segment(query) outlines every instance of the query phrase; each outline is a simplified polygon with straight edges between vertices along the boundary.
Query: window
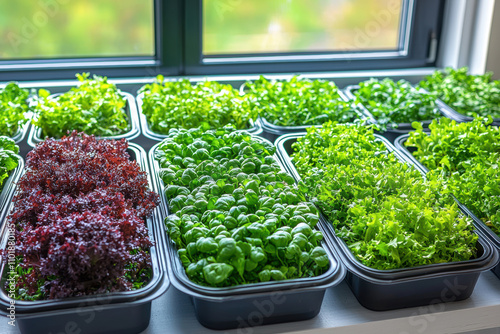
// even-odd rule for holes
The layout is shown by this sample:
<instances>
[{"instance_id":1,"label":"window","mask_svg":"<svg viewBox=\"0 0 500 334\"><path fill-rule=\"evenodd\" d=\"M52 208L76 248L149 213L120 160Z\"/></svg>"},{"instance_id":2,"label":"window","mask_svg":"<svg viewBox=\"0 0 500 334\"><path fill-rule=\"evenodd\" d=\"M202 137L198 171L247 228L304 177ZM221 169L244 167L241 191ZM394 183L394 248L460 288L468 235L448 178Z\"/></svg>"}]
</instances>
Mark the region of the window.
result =
<instances>
[{"instance_id":1,"label":"window","mask_svg":"<svg viewBox=\"0 0 500 334\"><path fill-rule=\"evenodd\" d=\"M263 0L239 1L203 0L203 54L207 56L227 54L238 54L308 52L387 50L397 51L404 48L406 26L401 18L408 16L408 5L403 9L403 0L388 1L384 0L323 0L319 1L301 0L277 0L273 1Z\"/></svg>"},{"instance_id":2,"label":"window","mask_svg":"<svg viewBox=\"0 0 500 334\"><path fill-rule=\"evenodd\" d=\"M185 72L192 74L280 72L331 70L374 69L433 66L435 58L432 51L440 33L440 23L444 1L426 0L280 0L273 1L257 0L248 1L237 0L198 0L186 7Z\"/></svg>"},{"instance_id":3,"label":"window","mask_svg":"<svg viewBox=\"0 0 500 334\"><path fill-rule=\"evenodd\" d=\"M247 74L254 73L303 72L403 68L433 66L440 34L444 0L167 0L25 0L12 1L2 0L0 7L0 81L74 78L75 72L88 72L115 77L152 77L160 73L166 75Z\"/></svg>"},{"instance_id":4,"label":"window","mask_svg":"<svg viewBox=\"0 0 500 334\"><path fill-rule=\"evenodd\" d=\"M86 72L113 77L151 77L161 73L168 75L179 74L182 66L182 0L24 0L12 1L2 0L0 4L0 70L0 81L23 80L73 79L76 72Z\"/></svg>"}]
</instances>

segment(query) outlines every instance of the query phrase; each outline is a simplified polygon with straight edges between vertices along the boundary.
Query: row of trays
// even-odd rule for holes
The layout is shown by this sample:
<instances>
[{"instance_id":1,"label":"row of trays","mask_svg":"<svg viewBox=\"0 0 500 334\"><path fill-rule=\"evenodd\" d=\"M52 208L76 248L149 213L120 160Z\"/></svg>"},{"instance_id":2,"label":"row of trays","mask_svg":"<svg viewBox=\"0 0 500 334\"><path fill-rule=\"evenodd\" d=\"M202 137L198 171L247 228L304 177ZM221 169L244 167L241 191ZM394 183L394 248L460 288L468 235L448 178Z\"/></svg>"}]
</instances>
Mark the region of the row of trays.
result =
<instances>
[{"instance_id":1,"label":"row of trays","mask_svg":"<svg viewBox=\"0 0 500 334\"><path fill-rule=\"evenodd\" d=\"M167 135L157 133L151 130L145 116L142 112L142 100L143 94L139 94L136 101L133 95L125 92L120 93L126 101L125 112L129 121L129 127L128 131L122 134L103 138L110 139L123 139L132 140L138 137L142 133L147 138L156 141L162 141ZM28 144L33 147L44 140L45 138L42 132L42 129L36 126L30 126L30 122L28 119L20 128L16 135L12 139L17 143L19 143L27 137ZM260 135L262 132L262 127L259 119L255 121L250 121L247 131L255 135ZM61 95L61 93L51 95L54 97Z\"/></svg>"},{"instance_id":2,"label":"row of trays","mask_svg":"<svg viewBox=\"0 0 500 334\"><path fill-rule=\"evenodd\" d=\"M500 239L462 204L460 208L474 219L478 241L478 257L468 261L430 265L398 270L375 270L364 265L355 259L345 243L337 237L331 224L322 216L317 226L325 237L322 243L330 262L330 267L325 273L316 277L258 283L225 288L211 288L195 284L187 277L174 245L165 232L164 219L169 215L164 185L159 175L160 168L154 157L159 144L155 145L147 155L143 148L131 142L128 150L131 158L139 163L142 170L147 172L151 188L160 194L161 203L146 222L154 245L151 249L153 268L152 278L147 286L132 292L118 292L87 297L77 297L66 300L15 301L15 313L21 333L37 333L64 332L68 327L81 329L84 333L139 333L149 325L152 300L162 295L171 285L191 297L197 318L202 325L214 329L225 329L311 319L319 313L326 289L337 285L345 279L358 301L367 308L378 311L417 306L438 302L447 302L467 299L472 293L480 273L491 269L500 278L499 252L500 248ZM298 182L300 178L290 158L291 145L305 133L295 133L282 136L276 140L277 152L273 159ZM10 203L14 194L16 183L23 174L23 162L20 156L20 164L7 181L0 196L1 222L5 219L12 207ZM402 161L412 165L425 175L425 169L412 157L403 144L408 136L402 136L396 140L397 149L386 138L376 135L379 140ZM5 277L6 263L1 267L2 285L0 292L1 312L9 314L8 307L12 307L5 289ZM6 247L8 236L7 228L3 223L1 232L2 248ZM32 145L41 140L34 127L28 141ZM129 99L129 113L137 115L134 101ZM268 140L255 135L263 133L257 131L253 136L262 142ZM133 136L137 137L139 131L136 126Z\"/></svg>"},{"instance_id":3,"label":"row of trays","mask_svg":"<svg viewBox=\"0 0 500 334\"><path fill-rule=\"evenodd\" d=\"M138 94L136 98L129 93L121 92L120 94L126 99L127 103L125 110L129 123L129 128L127 132L120 135L106 138L117 139L125 138L131 140L137 137L142 133L146 137L153 140L163 140L167 135L154 132L149 125L145 115L142 113L143 93ZM282 126L274 125L263 117L259 117L256 121L250 121L246 130L255 135L261 135L265 138L273 142L280 136L284 134L302 132L309 126ZM22 126L14 137L16 143L20 142L28 135L28 143L33 146L42 141L44 136L40 128L33 126L28 134L29 125L29 121ZM399 136L407 133L413 130L411 123L402 123L394 127L390 127L379 133L392 142ZM441 115L455 120L461 122L472 121L471 117L465 116L457 112L452 108L437 98L436 103ZM366 120L370 123L377 124L377 120L363 104L358 103L355 110L360 120ZM345 101L354 101L355 97L354 93L360 88L356 85L346 87L343 91L339 90L340 98ZM421 122L426 129L431 122L431 120ZM500 119L493 119L493 125L500 125ZM61 95L60 93L51 95L53 98Z\"/></svg>"},{"instance_id":4,"label":"row of trays","mask_svg":"<svg viewBox=\"0 0 500 334\"><path fill-rule=\"evenodd\" d=\"M304 132L308 126L281 126L270 123L264 118L260 118L263 136L273 142L280 136L287 134L294 133ZM461 114L445 103L441 99L436 99L436 104L442 117L446 117L459 122L468 122L473 120L473 118ZM411 123L400 123L395 127L390 127L378 133L380 134L392 143L398 137L414 130ZM357 107L359 108L355 110L360 119L366 120L370 123L377 124L377 120L364 104L358 102ZM340 97L345 101L355 101L356 99L355 92L361 87L358 85L351 85L346 87L343 91L339 90ZM427 129L432 120L420 121L424 128ZM492 125L500 125L500 119L493 119Z\"/></svg>"}]
</instances>

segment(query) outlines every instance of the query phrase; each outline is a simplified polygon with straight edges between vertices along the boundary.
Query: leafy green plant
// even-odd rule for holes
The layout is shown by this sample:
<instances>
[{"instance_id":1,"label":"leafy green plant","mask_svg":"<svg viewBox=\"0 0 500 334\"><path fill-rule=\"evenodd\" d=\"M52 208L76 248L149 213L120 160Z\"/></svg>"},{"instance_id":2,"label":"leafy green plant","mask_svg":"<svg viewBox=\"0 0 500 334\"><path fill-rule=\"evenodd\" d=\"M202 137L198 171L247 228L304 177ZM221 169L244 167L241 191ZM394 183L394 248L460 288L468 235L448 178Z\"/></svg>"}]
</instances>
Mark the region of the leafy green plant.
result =
<instances>
[{"instance_id":1,"label":"leafy green plant","mask_svg":"<svg viewBox=\"0 0 500 334\"><path fill-rule=\"evenodd\" d=\"M345 102L338 93L339 89L332 81L300 79L297 75L288 81L269 81L262 76L257 81L245 83L246 97L254 108L258 109L261 116L274 125L283 126L318 125L330 120L338 121L343 123L352 122L359 118L354 106L349 102Z\"/></svg>"},{"instance_id":2,"label":"leafy green plant","mask_svg":"<svg viewBox=\"0 0 500 334\"><path fill-rule=\"evenodd\" d=\"M494 118L500 118L500 81L492 79L491 71L483 75L474 75L468 74L468 68L464 67L459 69L447 68L442 71L436 71L418 84L430 92L435 92L440 99L458 112L471 117L477 116L491 116Z\"/></svg>"},{"instance_id":3,"label":"leafy green plant","mask_svg":"<svg viewBox=\"0 0 500 334\"><path fill-rule=\"evenodd\" d=\"M178 248L178 254L189 278L198 284L212 286L226 286L316 276L325 271L329 266L328 256L320 244L323 234L314 228L319 219L316 207L307 201L296 186L292 177L282 170L273 157L276 147L252 137L245 131L236 131L230 125L216 130L210 130L206 127L187 130L174 128L155 152L161 168L158 173L166 186L165 192L170 214L165 221L169 235Z\"/></svg>"},{"instance_id":4,"label":"leafy green plant","mask_svg":"<svg viewBox=\"0 0 500 334\"><path fill-rule=\"evenodd\" d=\"M4 136L0 136L0 191L3 187L4 180L8 178L10 171L14 170L18 165L18 159L16 155L19 151L19 147L15 144L14 140Z\"/></svg>"},{"instance_id":5,"label":"leafy green plant","mask_svg":"<svg viewBox=\"0 0 500 334\"><path fill-rule=\"evenodd\" d=\"M439 121L433 121L429 127L431 131L428 135L419 125L415 125L417 131L411 132L405 145L409 147L417 147L413 154L427 168L443 175L447 183L450 192L454 194L460 202L466 206L498 235L500 236L500 132L498 127L488 125L493 119L489 118L476 118L471 122L460 123L444 118Z\"/></svg>"},{"instance_id":6,"label":"leafy green plant","mask_svg":"<svg viewBox=\"0 0 500 334\"><path fill-rule=\"evenodd\" d=\"M356 101L364 105L375 118L380 125L394 128L398 128L398 123L410 123L414 121L425 121L440 117L440 113L435 101L436 96L421 89L414 89L409 81L401 80L396 82L388 78L382 80L372 79L359 83L360 88L355 91Z\"/></svg>"},{"instance_id":7,"label":"leafy green plant","mask_svg":"<svg viewBox=\"0 0 500 334\"><path fill-rule=\"evenodd\" d=\"M89 80L89 73L76 74L80 83L78 87L73 88L69 91L54 98L49 97L50 93L46 90L40 90L35 111L36 116L32 123L42 129L42 136L57 138L67 135L69 131L75 130L103 137L119 135L127 132L131 126L125 110L126 102L115 85L108 82L106 77L95 76Z\"/></svg>"},{"instance_id":8,"label":"leafy green plant","mask_svg":"<svg viewBox=\"0 0 500 334\"><path fill-rule=\"evenodd\" d=\"M477 235L473 233L473 225L467 217L462 216L459 208L447 191L439 175L430 174L426 179L414 168L398 160L394 153L388 152L386 146L373 135L373 129L361 126L347 126L334 123L325 123L321 129L311 128L307 130L307 134L292 145L294 152L292 159L302 179L299 185L313 203L317 205L332 223L337 235L344 240L353 254L361 263L372 268L385 270L448 262L467 260L475 256Z\"/></svg>"},{"instance_id":9,"label":"leafy green plant","mask_svg":"<svg viewBox=\"0 0 500 334\"><path fill-rule=\"evenodd\" d=\"M5 88L0 91L0 119L2 120L0 123L0 136L14 137L18 131L23 122L26 121L25 114L29 109L27 101L29 94L29 90L20 88L16 83L12 82L7 84Z\"/></svg>"},{"instance_id":10,"label":"leafy green plant","mask_svg":"<svg viewBox=\"0 0 500 334\"><path fill-rule=\"evenodd\" d=\"M144 93L142 111L145 116L152 131L162 134L168 134L170 129L175 128L191 129L207 123L210 128L215 129L222 127L228 124L233 124L238 129L248 128L250 120L256 120L257 114L231 85L223 84L213 81L202 81L193 85L189 80L185 79L178 81L165 81L164 77L159 75L154 82L141 88L140 92Z\"/></svg>"}]
</instances>

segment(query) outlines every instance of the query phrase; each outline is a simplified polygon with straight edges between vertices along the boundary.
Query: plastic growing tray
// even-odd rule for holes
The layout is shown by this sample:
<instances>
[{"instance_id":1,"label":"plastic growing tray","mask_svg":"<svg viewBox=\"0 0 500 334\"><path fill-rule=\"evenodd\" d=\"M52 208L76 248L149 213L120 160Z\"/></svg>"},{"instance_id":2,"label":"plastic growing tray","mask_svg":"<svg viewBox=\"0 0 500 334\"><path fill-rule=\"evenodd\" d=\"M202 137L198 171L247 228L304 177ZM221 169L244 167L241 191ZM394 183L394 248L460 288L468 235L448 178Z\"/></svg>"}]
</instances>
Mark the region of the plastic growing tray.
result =
<instances>
[{"instance_id":1,"label":"plastic growing tray","mask_svg":"<svg viewBox=\"0 0 500 334\"><path fill-rule=\"evenodd\" d=\"M179 290L192 298L197 319L204 327L220 330L270 324L305 320L313 318L319 313L326 289L338 284L344 279L346 272L340 262L337 254L325 240L323 246L330 260L330 268L320 276L281 281L266 282L220 288L201 286L191 281L186 274L173 243L167 236L167 252L168 268L171 273L172 284ZM159 176L159 163L153 158L159 143L150 150L149 155L157 192L161 195L161 210L164 219L168 214L167 201L164 190L164 185Z\"/></svg>"},{"instance_id":2,"label":"plastic growing tray","mask_svg":"<svg viewBox=\"0 0 500 334\"><path fill-rule=\"evenodd\" d=\"M494 232L479 218L469 209L464 205L457 199L455 198L460 208L464 212L473 219L475 226L488 241L500 252L500 237ZM404 144L410 135L404 135L397 138L395 142L396 148L409 160L416 166L426 174L429 170L423 165L413 156L411 152L415 150L414 148L407 148ZM500 277L500 263L492 269L492 270L499 279Z\"/></svg>"},{"instance_id":3,"label":"plastic growing tray","mask_svg":"<svg viewBox=\"0 0 500 334\"><path fill-rule=\"evenodd\" d=\"M143 135L148 138L157 141L161 141L167 137L168 135L155 132L150 128L149 124L145 115L143 114L142 109L144 93L139 93L136 98L138 108L138 112L142 129ZM257 121L250 120L248 126L245 130L254 135L261 135L262 129L261 123L259 119L255 120Z\"/></svg>"},{"instance_id":4,"label":"plastic growing tray","mask_svg":"<svg viewBox=\"0 0 500 334\"><path fill-rule=\"evenodd\" d=\"M18 130L14 136L12 138L15 142L17 144L21 142L24 138L25 137L30 124L30 122L29 120L24 123L25 124L20 125Z\"/></svg>"},{"instance_id":5,"label":"plastic growing tray","mask_svg":"<svg viewBox=\"0 0 500 334\"><path fill-rule=\"evenodd\" d=\"M437 102L440 109L443 114L452 119L458 122L469 122L473 120L475 118L460 113L458 112L453 108L438 98ZM492 125L496 126L500 126L500 118L493 118L493 122Z\"/></svg>"},{"instance_id":6,"label":"plastic growing tray","mask_svg":"<svg viewBox=\"0 0 500 334\"><path fill-rule=\"evenodd\" d=\"M21 174L24 167L24 161L21 156L17 156L18 158L18 165L15 169L11 171L9 177L5 179L2 186L0 186L0 223L1 221L2 215L11 199L14 192L15 186L19 179Z\"/></svg>"},{"instance_id":7,"label":"plastic growing tray","mask_svg":"<svg viewBox=\"0 0 500 334\"><path fill-rule=\"evenodd\" d=\"M305 132L307 128L312 126L321 127L321 124L315 125L286 126L281 126L273 124L268 121L264 118L260 116L260 120L262 125L262 136L267 139L271 142L274 143L277 138L282 135L293 133ZM366 109L361 108L353 110L358 114L359 119L368 119L371 123L375 123L375 120L372 115L368 112L366 112ZM340 89L338 91L340 97L343 101L347 102L351 99ZM240 86L240 93L244 93L245 83Z\"/></svg>"},{"instance_id":8,"label":"plastic growing tray","mask_svg":"<svg viewBox=\"0 0 500 334\"><path fill-rule=\"evenodd\" d=\"M157 218L157 212L160 208L156 208L152 217L146 220L150 238L154 241L154 245L150 249L153 275L150 282L142 288L134 291L119 292L63 299L36 301L15 301L15 323L22 334L40 334L76 332L97 334L98 333L129 334L140 333L148 327L151 313L151 304L153 300L163 294L169 287L169 282L164 255L165 241L162 224ZM128 152L133 160L138 162L142 170L148 173L148 180L151 188L151 179L145 151L135 144L129 143ZM8 316L11 301L5 289L5 278L6 264L2 260L0 272L2 278L1 282L0 295L1 315ZM5 224L2 224L2 249L4 249L9 235ZM7 216L7 210L3 211L2 222ZM13 209L12 203L9 210Z\"/></svg>"},{"instance_id":9,"label":"plastic growing tray","mask_svg":"<svg viewBox=\"0 0 500 334\"><path fill-rule=\"evenodd\" d=\"M489 245L478 232L478 257L471 260L458 262L437 264L391 270L382 270L374 269L364 265L356 259L344 241L336 236L333 226L323 215L319 221L327 232L326 236L331 239L337 249L342 261L348 270L346 281L360 304L369 309L379 311L427 305L439 302L459 301L468 298L472 293L480 273L493 267L498 261L498 252ZM282 136L277 140L278 153L283 162L297 182L301 179L290 158L292 151L291 145L300 137L306 134L305 133ZM376 138L384 143L389 151L394 153L400 160L408 163L385 138L376 134Z\"/></svg>"},{"instance_id":10,"label":"plastic growing tray","mask_svg":"<svg viewBox=\"0 0 500 334\"><path fill-rule=\"evenodd\" d=\"M415 130L410 123L399 123L397 128L389 128L385 131L380 134L391 142L393 142L399 136ZM354 101L356 98L354 92L359 89L359 85L350 85L345 88L345 93L349 99ZM441 114L446 117L450 117L441 107L443 102L439 100L436 100L436 103ZM370 112L362 103L358 103L358 105L364 112L368 114L374 119L376 124L376 119ZM428 128L432 120L427 120L419 122L423 125L424 129Z\"/></svg>"},{"instance_id":11,"label":"plastic growing tray","mask_svg":"<svg viewBox=\"0 0 500 334\"><path fill-rule=\"evenodd\" d=\"M97 137L104 139L120 139L124 138L128 140L132 140L140 135L140 128L136 105L134 97L130 94L125 92L120 92L120 95L125 98L126 102L125 110L128 120L129 124L129 128L127 132L122 134L113 136ZM28 144L33 147L38 143L42 142L45 139L42 132L42 129L36 126L32 126L28 139ZM50 95L50 98L55 98L63 93L61 93Z\"/></svg>"}]
</instances>

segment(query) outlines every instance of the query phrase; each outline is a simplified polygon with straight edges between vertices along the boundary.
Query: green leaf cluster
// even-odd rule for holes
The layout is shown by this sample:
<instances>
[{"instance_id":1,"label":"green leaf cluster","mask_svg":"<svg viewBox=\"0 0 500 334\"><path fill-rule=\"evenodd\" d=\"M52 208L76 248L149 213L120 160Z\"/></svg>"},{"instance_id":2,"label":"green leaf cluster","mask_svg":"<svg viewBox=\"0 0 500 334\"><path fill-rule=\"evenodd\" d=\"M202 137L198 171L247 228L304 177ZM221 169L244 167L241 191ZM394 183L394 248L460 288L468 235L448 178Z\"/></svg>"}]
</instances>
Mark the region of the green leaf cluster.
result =
<instances>
[{"instance_id":1,"label":"green leaf cluster","mask_svg":"<svg viewBox=\"0 0 500 334\"><path fill-rule=\"evenodd\" d=\"M178 248L178 254L190 279L198 284L217 287L316 276L328 269L330 264L327 254L320 244L323 236L315 227L319 219L316 207L305 200L291 176L284 172L274 158L275 147L251 136L245 131L236 131L230 125L216 130L198 128L187 130L171 130L168 137L158 146L155 158L159 161L161 177L166 187L165 191L170 214L165 221L168 233Z\"/></svg>"},{"instance_id":2,"label":"green leaf cluster","mask_svg":"<svg viewBox=\"0 0 500 334\"><path fill-rule=\"evenodd\" d=\"M42 129L42 136L60 138L69 132L75 130L91 135L106 137L114 136L126 133L131 127L125 110L126 102L115 85L108 82L106 77L95 76L89 80L89 73L76 74L80 85L54 98L49 97L50 93L43 89L39 91L37 102L34 112L36 116L32 123Z\"/></svg>"},{"instance_id":3,"label":"green leaf cluster","mask_svg":"<svg viewBox=\"0 0 500 334\"><path fill-rule=\"evenodd\" d=\"M492 80L492 72L481 75L474 75L468 74L468 68L464 67L459 69L447 68L442 71L436 71L419 83L419 86L431 92L435 92L438 97L444 102L460 113L471 117L478 116L491 116L494 118L500 118L500 80Z\"/></svg>"},{"instance_id":4,"label":"green leaf cluster","mask_svg":"<svg viewBox=\"0 0 500 334\"><path fill-rule=\"evenodd\" d=\"M337 121L343 123L353 122L359 118L358 114L351 102L345 102L339 94L339 90L335 83L330 81L301 79L297 76L287 81L269 81L262 76L257 81L245 83L246 97L254 108L258 110L261 117L265 118L269 122L275 125L284 126L319 125L330 120Z\"/></svg>"},{"instance_id":5,"label":"green leaf cluster","mask_svg":"<svg viewBox=\"0 0 500 334\"><path fill-rule=\"evenodd\" d=\"M408 81L402 80L396 82L388 78L382 80L372 79L359 83L360 88L354 92L356 101L364 105L375 118L380 125L394 128L398 128L398 123L411 123L414 121L425 121L440 117L440 113L436 103L436 96L421 89L413 87Z\"/></svg>"},{"instance_id":6,"label":"green leaf cluster","mask_svg":"<svg viewBox=\"0 0 500 334\"><path fill-rule=\"evenodd\" d=\"M153 83L144 86L138 91L144 93L142 111L145 116L152 131L162 134L168 134L171 128L180 128L187 129L199 127L206 123L212 129L220 128L228 124L232 124L238 129L248 128L250 120L256 120L257 114L231 85L223 84L213 81L202 81L193 85L189 80L185 79L177 81L166 81L160 74Z\"/></svg>"},{"instance_id":7,"label":"green leaf cluster","mask_svg":"<svg viewBox=\"0 0 500 334\"><path fill-rule=\"evenodd\" d=\"M412 153L422 164L436 173L442 174L447 182L449 190L456 196L458 200L466 206L500 237L500 132L498 127L488 126L492 121L491 117L487 118L475 118L472 122L458 123L449 119L442 119L438 122L434 121L429 127L431 131L429 135L418 125L415 131L410 133L405 145L417 149Z\"/></svg>"},{"instance_id":8,"label":"green leaf cluster","mask_svg":"<svg viewBox=\"0 0 500 334\"><path fill-rule=\"evenodd\" d=\"M18 159L16 154L19 152L19 148L12 139L4 136L0 136L0 190L2 189L4 181L8 178L10 171L14 170L18 165Z\"/></svg>"},{"instance_id":9,"label":"green leaf cluster","mask_svg":"<svg viewBox=\"0 0 500 334\"><path fill-rule=\"evenodd\" d=\"M0 123L0 136L14 137L22 124L26 119L25 114L29 109L27 100L29 96L29 90L20 88L16 83L12 82L7 84L5 88L0 90L0 119L2 120Z\"/></svg>"},{"instance_id":10,"label":"green leaf cluster","mask_svg":"<svg viewBox=\"0 0 500 334\"><path fill-rule=\"evenodd\" d=\"M373 129L361 126L349 126L332 123L325 123L322 129L309 128L306 135L293 144L294 153L292 159L302 179L299 186L303 188L312 202L317 205L332 223L338 236L345 241L351 251L360 262L369 267L382 270L412 267L440 263L467 260L476 256L476 246L477 236L473 231L473 225L470 220L462 215L458 207L443 185L442 179L437 175L429 175L425 180L421 173L411 166L402 162L392 153L388 152L386 146L373 135Z\"/></svg>"}]
</instances>

